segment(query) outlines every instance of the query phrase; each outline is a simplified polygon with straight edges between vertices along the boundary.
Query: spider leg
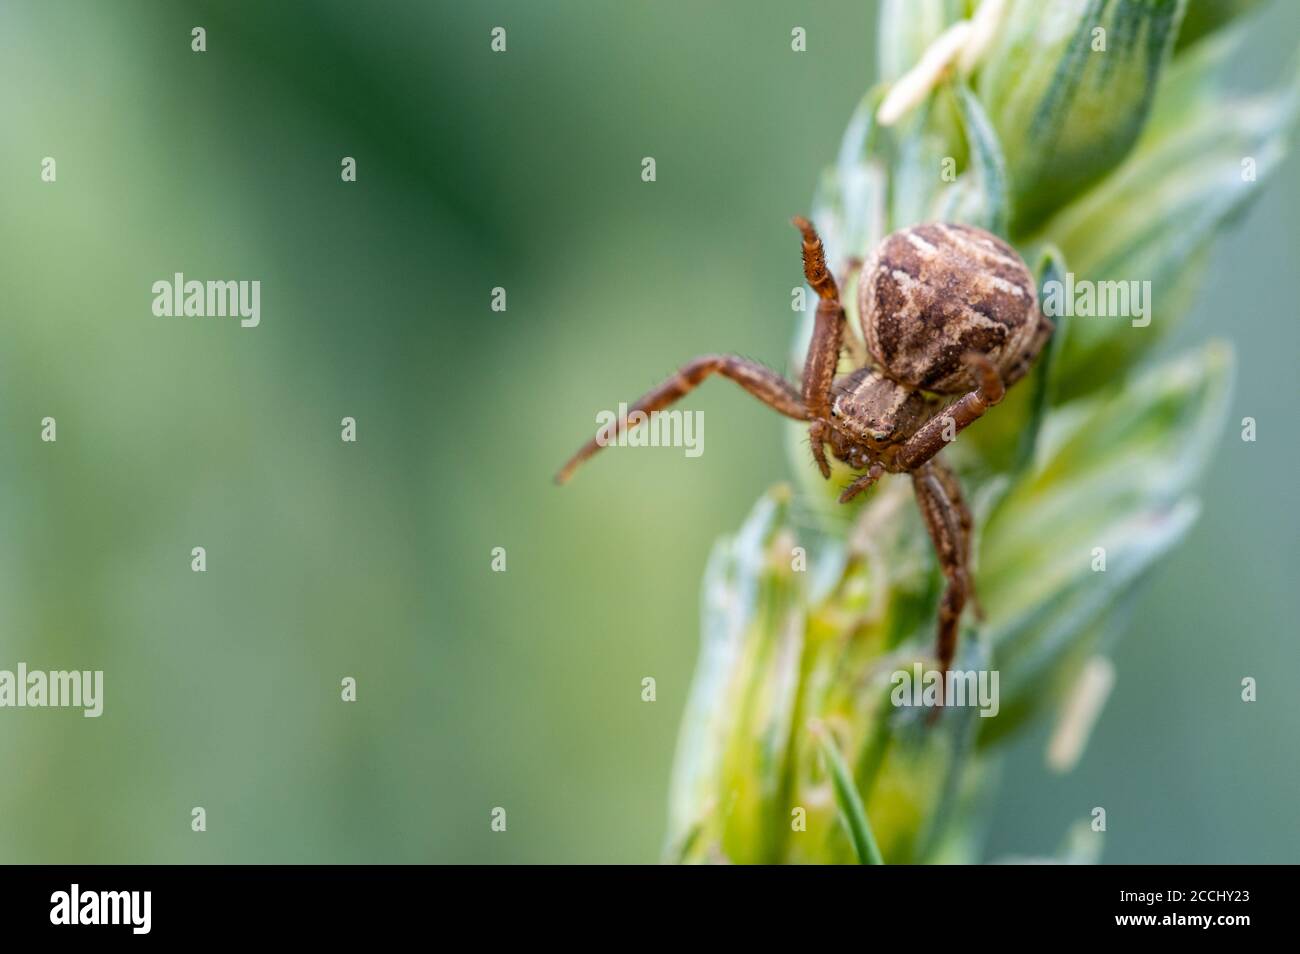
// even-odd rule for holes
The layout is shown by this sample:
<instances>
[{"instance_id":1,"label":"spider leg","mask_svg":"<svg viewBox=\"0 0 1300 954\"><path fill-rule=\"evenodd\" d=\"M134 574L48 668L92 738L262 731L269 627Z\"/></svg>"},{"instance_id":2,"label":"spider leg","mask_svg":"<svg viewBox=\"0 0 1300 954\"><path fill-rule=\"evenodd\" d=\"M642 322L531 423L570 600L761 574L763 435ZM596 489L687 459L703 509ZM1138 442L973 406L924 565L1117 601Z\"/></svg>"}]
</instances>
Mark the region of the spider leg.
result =
<instances>
[{"instance_id":1,"label":"spider leg","mask_svg":"<svg viewBox=\"0 0 1300 954\"><path fill-rule=\"evenodd\" d=\"M824 478L830 478L830 469L822 446L829 437L824 422L830 416L832 383L840 360L845 319L836 282L826 263L824 247L812 223L801 217L795 217L792 222L801 232L803 241L802 252L805 277L819 298L812 335L804 364L802 379L803 403L814 423L810 428L810 441L815 459Z\"/></svg>"},{"instance_id":2,"label":"spider leg","mask_svg":"<svg viewBox=\"0 0 1300 954\"><path fill-rule=\"evenodd\" d=\"M966 570L969 596L977 619L982 621L985 617L985 613L978 597L971 559L971 551L973 532L973 517L965 500L958 477L939 456L931 460L929 465L934 471L946 495L953 505L957 516L962 538L962 562Z\"/></svg>"},{"instance_id":3,"label":"spider leg","mask_svg":"<svg viewBox=\"0 0 1300 954\"><path fill-rule=\"evenodd\" d=\"M982 416L988 409L1001 401L1005 393L1005 386L997 370L987 357L971 351L963 359L974 369L980 380L979 386L939 413L914 434L901 449L895 461L903 470L916 470L940 452L951 437L945 436L946 431L953 437Z\"/></svg>"},{"instance_id":4,"label":"spider leg","mask_svg":"<svg viewBox=\"0 0 1300 954\"><path fill-rule=\"evenodd\" d=\"M847 503L860 493L869 488L883 475L885 469L881 463L877 462L872 464L866 472L858 477L844 490L839 498L841 504Z\"/></svg>"},{"instance_id":5,"label":"spider leg","mask_svg":"<svg viewBox=\"0 0 1300 954\"><path fill-rule=\"evenodd\" d=\"M823 244L813 224L803 216L795 216L791 222L801 233L803 241L803 263L806 280L821 300L838 302L838 289L835 279L827 265Z\"/></svg>"},{"instance_id":6,"label":"spider leg","mask_svg":"<svg viewBox=\"0 0 1300 954\"><path fill-rule=\"evenodd\" d=\"M638 400L614 426L603 428L575 454L556 475L556 483L564 484L576 468L607 444L612 443L650 414L675 402L693 390L711 374L719 374L734 381L765 404L782 414L797 420L806 421L809 415L794 386L778 374L758 363L735 355L705 355L694 359L683 367L671 378ZM635 412L641 412L643 417L628 423Z\"/></svg>"},{"instance_id":7,"label":"spider leg","mask_svg":"<svg viewBox=\"0 0 1300 954\"><path fill-rule=\"evenodd\" d=\"M931 466L927 465L912 473L913 483L919 508L935 548L941 570L948 583L940 602L936 648L938 669L945 673L949 670L956 652L959 620L969 594L970 584L963 557L963 541L957 509L945 492L941 481ZM944 703L941 684L940 705Z\"/></svg>"}]
</instances>

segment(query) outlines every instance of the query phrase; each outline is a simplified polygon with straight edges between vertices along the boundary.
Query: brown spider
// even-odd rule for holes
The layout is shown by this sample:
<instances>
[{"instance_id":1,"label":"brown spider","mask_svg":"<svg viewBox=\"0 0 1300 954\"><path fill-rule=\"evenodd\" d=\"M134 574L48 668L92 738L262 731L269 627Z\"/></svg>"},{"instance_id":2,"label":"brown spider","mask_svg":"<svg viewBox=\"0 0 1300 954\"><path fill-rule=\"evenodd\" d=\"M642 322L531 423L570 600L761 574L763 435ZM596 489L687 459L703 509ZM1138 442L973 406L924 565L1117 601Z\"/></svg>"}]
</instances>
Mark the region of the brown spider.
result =
<instances>
[{"instance_id":1,"label":"brown spider","mask_svg":"<svg viewBox=\"0 0 1300 954\"><path fill-rule=\"evenodd\" d=\"M769 368L735 355L698 356L666 382L640 399L608 433L599 433L569 460L555 479L563 484L580 464L628 429L628 417L638 410L646 416L682 398L713 372L731 379L768 406L792 419L808 421L812 453L824 478L831 477L826 451L861 473L838 498L845 504L887 473L910 473L920 512L936 550L947 584L939 609L936 657L941 670L948 671L956 650L959 617L969 598L979 612L970 565L971 516L954 473L935 456L961 431L1002 400L1006 389L1024 376L1054 329L1038 308L1036 286L1025 263L1011 246L988 232L965 225L933 223L900 230L884 238L866 265L858 288L859 316L871 363L836 378L844 341L845 313L819 237L809 221L797 216L793 222L803 235L803 272L820 299L802 377L802 392Z\"/></svg>"}]
</instances>

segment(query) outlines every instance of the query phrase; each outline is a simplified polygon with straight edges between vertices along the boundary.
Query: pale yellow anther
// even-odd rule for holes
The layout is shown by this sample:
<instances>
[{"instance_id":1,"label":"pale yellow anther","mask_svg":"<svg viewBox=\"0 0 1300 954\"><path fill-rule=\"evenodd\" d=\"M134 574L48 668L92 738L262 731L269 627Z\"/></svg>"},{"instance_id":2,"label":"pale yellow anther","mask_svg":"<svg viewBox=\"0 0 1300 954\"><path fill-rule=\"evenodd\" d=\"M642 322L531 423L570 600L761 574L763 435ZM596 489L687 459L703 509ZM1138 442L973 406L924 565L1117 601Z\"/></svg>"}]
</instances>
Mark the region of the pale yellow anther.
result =
<instances>
[{"instance_id":1,"label":"pale yellow anther","mask_svg":"<svg viewBox=\"0 0 1300 954\"><path fill-rule=\"evenodd\" d=\"M973 71L987 54L996 39L1007 7L1007 0L983 0L971 20L961 20L951 25L927 47L917 64L894 83L877 111L877 122L883 126L891 126L923 101L949 74L954 67L964 75Z\"/></svg>"},{"instance_id":2,"label":"pale yellow anther","mask_svg":"<svg viewBox=\"0 0 1300 954\"><path fill-rule=\"evenodd\" d=\"M1098 654L1087 661L1072 688L1059 715L1057 724L1049 741L1046 756L1047 766L1059 773L1069 772L1077 763L1114 683L1115 675L1113 663Z\"/></svg>"},{"instance_id":3,"label":"pale yellow anther","mask_svg":"<svg viewBox=\"0 0 1300 954\"><path fill-rule=\"evenodd\" d=\"M998 33L1007 5L1006 0L983 0L971 20L972 29L958 59L958 66L961 74L969 74L978 66L990 49Z\"/></svg>"},{"instance_id":4,"label":"pale yellow anther","mask_svg":"<svg viewBox=\"0 0 1300 954\"><path fill-rule=\"evenodd\" d=\"M877 111L877 122L883 126L891 126L924 100L946 75L962 52L971 34L972 21L963 20L955 23L936 38L925 51L916 65L893 84Z\"/></svg>"}]
</instances>

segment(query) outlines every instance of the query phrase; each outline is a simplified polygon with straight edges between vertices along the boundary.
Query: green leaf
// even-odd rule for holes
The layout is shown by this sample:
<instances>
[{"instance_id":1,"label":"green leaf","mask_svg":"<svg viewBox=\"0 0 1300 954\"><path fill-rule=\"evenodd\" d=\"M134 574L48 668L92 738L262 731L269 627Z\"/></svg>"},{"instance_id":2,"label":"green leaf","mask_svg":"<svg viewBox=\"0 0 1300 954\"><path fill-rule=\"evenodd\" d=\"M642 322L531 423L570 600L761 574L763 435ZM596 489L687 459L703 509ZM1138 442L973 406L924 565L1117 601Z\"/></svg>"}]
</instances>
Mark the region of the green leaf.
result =
<instances>
[{"instance_id":1,"label":"green leaf","mask_svg":"<svg viewBox=\"0 0 1300 954\"><path fill-rule=\"evenodd\" d=\"M1177 324L1200 284L1206 252L1225 222L1241 212L1284 158L1298 98L1296 82L1269 94L1235 100L1212 94L1223 53L1231 49L1229 36L1222 47L1204 43L1192 52L1206 52L1173 72L1153 119L1151 132L1125 164L1097 188L1058 214L1042 232L1060 247L1077 279L1091 281L1150 281L1150 327L1136 327L1125 318L1081 318L1074 321L1067 347L1061 356L1057 398L1064 400L1090 391L1127 369ZM1244 156L1254 164L1249 171L1243 163Z\"/></svg>"},{"instance_id":2,"label":"green leaf","mask_svg":"<svg viewBox=\"0 0 1300 954\"><path fill-rule=\"evenodd\" d=\"M885 92L884 85L878 85L864 95L853 113L843 138L835 167L824 179L814 206L814 218L818 225L830 260L841 261L853 256L863 257L883 237L885 182L881 164L873 155L878 131L875 116Z\"/></svg>"},{"instance_id":3,"label":"green leaf","mask_svg":"<svg viewBox=\"0 0 1300 954\"><path fill-rule=\"evenodd\" d=\"M1198 511L1189 489L1211 454L1225 418L1231 373L1231 352L1225 344L1212 343L1200 351L1153 368L1131 382L1115 386L1104 396L1054 411L1045 425L1033 469L1001 500L982 537L977 578L989 616L988 633L1002 677L1003 708L1013 709L1025 701L1019 697L1045 695L1054 669L1073 652L1079 635L1143 572L1184 534ZM1105 549L1105 571L1094 570L1095 548Z\"/></svg>"},{"instance_id":4,"label":"green leaf","mask_svg":"<svg viewBox=\"0 0 1300 954\"><path fill-rule=\"evenodd\" d=\"M978 92L1003 143L1016 144L1008 153L1012 206L1011 234L1022 236L1042 223L1056 209L1110 172L1134 146L1145 123L1158 78L1171 50L1183 9L1183 0L1060 0L1054 4L1035 0L1015 0L1000 37L989 54L979 77Z\"/></svg>"},{"instance_id":5,"label":"green leaf","mask_svg":"<svg viewBox=\"0 0 1300 954\"><path fill-rule=\"evenodd\" d=\"M930 219L938 196L945 191L940 174L943 160L954 152L948 137L942 130L943 101L931 97L904 120L892 129L894 150L890 166L888 227L893 230Z\"/></svg>"},{"instance_id":6,"label":"green leaf","mask_svg":"<svg viewBox=\"0 0 1300 954\"><path fill-rule=\"evenodd\" d=\"M958 82L951 86L969 152L970 170L974 175L978 188L966 194L975 198L973 208L959 204L952 217L940 216L949 221L956 219L1005 237L1007 229L1008 209L1007 166L1002 146L982 105L964 83Z\"/></svg>"},{"instance_id":7,"label":"green leaf","mask_svg":"<svg viewBox=\"0 0 1300 954\"><path fill-rule=\"evenodd\" d=\"M1018 473L1023 472L1032 462L1036 453L1038 438L1047 410L1056 358L1067 335L1067 316L1058 316L1053 319L1055 328L1037 361L1026 384L1032 390L1028 412L1029 416L1022 430L1014 470ZM1067 269L1060 251L1051 245L1042 253L1036 272L1040 304L1044 298L1044 289L1048 282L1063 282Z\"/></svg>"},{"instance_id":8,"label":"green leaf","mask_svg":"<svg viewBox=\"0 0 1300 954\"><path fill-rule=\"evenodd\" d=\"M1260 0L1196 0L1188 5L1176 42L1176 50L1180 51L1207 36L1221 30L1236 18L1256 9L1261 5Z\"/></svg>"},{"instance_id":9,"label":"green leaf","mask_svg":"<svg viewBox=\"0 0 1300 954\"><path fill-rule=\"evenodd\" d=\"M863 804L851 775L836 744L829 734L822 728L820 746L830 775L841 817L852 842L859 863L871 865L884 864Z\"/></svg>"},{"instance_id":10,"label":"green leaf","mask_svg":"<svg viewBox=\"0 0 1300 954\"><path fill-rule=\"evenodd\" d=\"M877 84L864 95L851 116L842 139L835 169L838 177L841 181L851 178L861 165L869 161L877 130L876 115L887 88L884 84Z\"/></svg>"},{"instance_id":11,"label":"green leaf","mask_svg":"<svg viewBox=\"0 0 1300 954\"><path fill-rule=\"evenodd\" d=\"M771 860L779 850L783 829L773 823L775 815L785 812L788 752L798 694L805 617L804 574L793 572L790 561L793 540L787 522L791 495L788 488L778 487L759 500L738 536L715 545L705 577L701 651L682 726L670 795L670 842L686 843L692 829L703 824L703 830L690 842L702 851L715 847L737 862ZM726 826L707 816L725 806Z\"/></svg>"},{"instance_id":12,"label":"green leaf","mask_svg":"<svg viewBox=\"0 0 1300 954\"><path fill-rule=\"evenodd\" d=\"M985 719L979 717L975 708L967 706L945 713L944 717L951 740L943 775L943 781L920 838L917 856L923 862L940 861L942 850L956 828L955 821L968 809L969 793L963 790L969 787L972 779L979 780L979 772L971 773L971 765L980 725ZM989 648L984 641L976 639L974 633L968 631L963 635L965 650L955 664L959 669L977 671L991 668Z\"/></svg>"},{"instance_id":13,"label":"green leaf","mask_svg":"<svg viewBox=\"0 0 1300 954\"><path fill-rule=\"evenodd\" d=\"M1162 76L1143 137L1143 141L1150 142L1192 122L1200 111L1213 108L1232 90L1229 82L1234 62L1239 56L1248 34L1243 23L1216 34L1206 42L1175 56Z\"/></svg>"}]
</instances>

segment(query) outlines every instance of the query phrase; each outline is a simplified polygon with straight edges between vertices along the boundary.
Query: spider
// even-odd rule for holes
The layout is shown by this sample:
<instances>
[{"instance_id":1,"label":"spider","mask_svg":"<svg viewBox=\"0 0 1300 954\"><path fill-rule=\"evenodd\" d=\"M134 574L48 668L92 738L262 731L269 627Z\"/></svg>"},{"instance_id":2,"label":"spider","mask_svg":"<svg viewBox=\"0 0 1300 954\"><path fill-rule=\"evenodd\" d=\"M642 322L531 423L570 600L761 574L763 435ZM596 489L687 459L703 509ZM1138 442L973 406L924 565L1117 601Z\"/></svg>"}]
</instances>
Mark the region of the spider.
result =
<instances>
[{"instance_id":1,"label":"spider","mask_svg":"<svg viewBox=\"0 0 1300 954\"><path fill-rule=\"evenodd\" d=\"M643 411L631 426L686 395L713 373L729 378L768 406L791 419L808 422L811 452L824 479L832 475L826 452L859 473L838 498L846 504L888 473L909 473L922 519L932 540L946 584L938 611L935 657L942 672L949 670L956 651L959 620L968 599L981 616L970 564L972 518L955 473L937 456L947 443L1003 399L1006 389L1024 376L1054 330L1038 308L1036 286L1023 260L1009 244L982 229L960 224L930 223L899 230L884 238L863 268L858 288L859 317L868 355L855 355L856 370L838 377L846 316L818 234L810 221L798 216L792 222L801 231L804 275L819 299L800 389L767 367L735 355L705 355L688 362L673 377L641 398L612 428L604 428L566 463L555 479L562 485L578 466L629 428L628 417Z\"/></svg>"}]
</instances>

